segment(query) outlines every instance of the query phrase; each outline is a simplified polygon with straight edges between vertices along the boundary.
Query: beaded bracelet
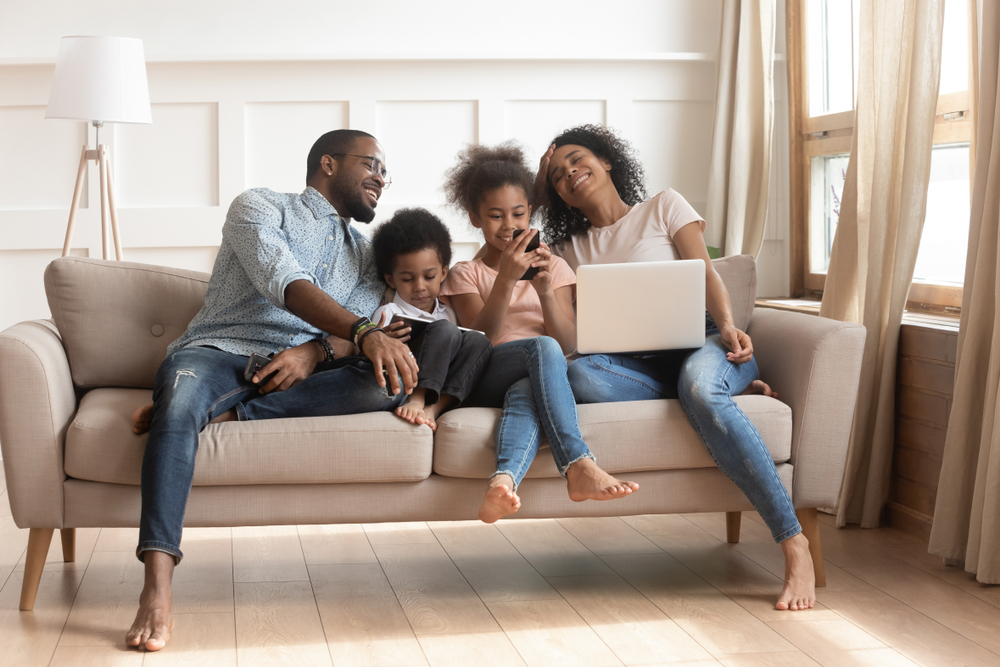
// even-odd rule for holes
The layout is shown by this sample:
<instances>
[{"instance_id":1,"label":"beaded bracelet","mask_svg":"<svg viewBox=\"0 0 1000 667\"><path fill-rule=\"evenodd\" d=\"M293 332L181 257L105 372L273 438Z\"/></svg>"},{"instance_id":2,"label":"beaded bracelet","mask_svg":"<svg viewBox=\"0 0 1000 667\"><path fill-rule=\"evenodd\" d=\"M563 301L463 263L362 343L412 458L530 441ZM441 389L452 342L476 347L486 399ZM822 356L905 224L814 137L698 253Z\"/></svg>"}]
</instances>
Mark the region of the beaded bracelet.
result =
<instances>
[{"instance_id":1,"label":"beaded bracelet","mask_svg":"<svg viewBox=\"0 0 1000 667\"><path fill-rule=\"evenodd\" d=\"M321 347L325 355L325 359L322 363L327 363L335 360L335 354L332 347L326 339L326 338L321 336L315 339L315 340Z\"/></svg>"}]
</instances>

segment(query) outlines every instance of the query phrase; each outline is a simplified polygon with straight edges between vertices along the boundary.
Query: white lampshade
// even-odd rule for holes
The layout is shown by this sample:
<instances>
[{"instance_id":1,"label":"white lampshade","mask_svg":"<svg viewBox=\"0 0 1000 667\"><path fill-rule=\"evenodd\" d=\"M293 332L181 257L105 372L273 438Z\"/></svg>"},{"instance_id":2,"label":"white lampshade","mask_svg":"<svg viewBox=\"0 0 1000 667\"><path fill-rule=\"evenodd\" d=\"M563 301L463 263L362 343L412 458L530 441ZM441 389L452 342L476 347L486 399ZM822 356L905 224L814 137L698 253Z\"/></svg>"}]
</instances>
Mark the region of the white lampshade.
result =
<instances>
[{"instance_id":1,"label":"white lampshade","mask_svg":"<svg viewBox=\"0 0 1000 667\"><path fill-rule=\"evenodd\" d=\"M128 123L152 123L142 39L111 37L64 37L61 41L52 87L45 118Z\"/></svg>"}]
</instances>

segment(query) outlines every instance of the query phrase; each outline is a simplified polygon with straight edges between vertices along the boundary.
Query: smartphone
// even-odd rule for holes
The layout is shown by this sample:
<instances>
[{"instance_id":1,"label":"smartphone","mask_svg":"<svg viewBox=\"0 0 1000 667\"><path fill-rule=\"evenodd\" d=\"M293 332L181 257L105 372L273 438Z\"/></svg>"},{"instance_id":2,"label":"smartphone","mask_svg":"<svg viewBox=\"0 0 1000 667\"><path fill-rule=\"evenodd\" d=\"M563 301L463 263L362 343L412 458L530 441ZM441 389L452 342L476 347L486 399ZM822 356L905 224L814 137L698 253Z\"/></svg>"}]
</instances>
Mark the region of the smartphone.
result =
<instances>
[{"instance_id":1,"label":"smartphone","mask_svg":"<svg viewBox=\"0 0 1000 667\"><path fill-rule=\"evenodd\" d=\"M252 383L254 375L271 361L270 357L261 355L253 352L250 357L244 373L245 380ZM274 376L277 371L270 374L259 382L256 386L262 386Z\"/></svg>"},{"instance_id":2,"label":"smartphone","mask_svg":"<svg viewBox=\"0 0 1000 667\"><path fill-rule=\"evenodd\" d=\"M428 321L411 318L397 314L392 317L389 324L401 321L405 323L411 330L409 335L411 340L415 339L423 333L429 323Z\"/></svg>"},{"instance_id":3,"label":"smartphone","mask_svg":"<svg viewBox=\"0 0 1000 667\"><path fill-rule=\"evenodd\" d=\"M529 242L524 252L530 252L536 250L540 245L540 235L536 233L536 234ZM519 280L529 280L533 279L540 269L537 267L529 267L527 271L523 274ZM522 229L513 230L513 239L516 239L519 235L528 230Z\"/></svg>"}]
</instances>

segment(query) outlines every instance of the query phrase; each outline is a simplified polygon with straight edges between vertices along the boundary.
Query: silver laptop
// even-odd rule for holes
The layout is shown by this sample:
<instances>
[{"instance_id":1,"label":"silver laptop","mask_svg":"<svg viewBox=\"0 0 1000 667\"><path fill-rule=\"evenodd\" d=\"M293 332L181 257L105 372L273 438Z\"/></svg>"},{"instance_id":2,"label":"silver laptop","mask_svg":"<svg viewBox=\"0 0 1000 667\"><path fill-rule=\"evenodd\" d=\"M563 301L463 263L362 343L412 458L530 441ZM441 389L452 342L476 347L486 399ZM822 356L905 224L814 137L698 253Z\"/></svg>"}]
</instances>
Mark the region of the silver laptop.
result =
<instances>
[{"instance_id":1,"label":"silver laptop","mask_svg":"<svg viewBox=\"0 0 1000 667\"><path fill-rule=\"evenodd\" d=\"M580 354L606 353L636 353L701 347L705 340L705 264L701 259L580 266L577 271L577 349Z\"/></svg>"}]
</instances>

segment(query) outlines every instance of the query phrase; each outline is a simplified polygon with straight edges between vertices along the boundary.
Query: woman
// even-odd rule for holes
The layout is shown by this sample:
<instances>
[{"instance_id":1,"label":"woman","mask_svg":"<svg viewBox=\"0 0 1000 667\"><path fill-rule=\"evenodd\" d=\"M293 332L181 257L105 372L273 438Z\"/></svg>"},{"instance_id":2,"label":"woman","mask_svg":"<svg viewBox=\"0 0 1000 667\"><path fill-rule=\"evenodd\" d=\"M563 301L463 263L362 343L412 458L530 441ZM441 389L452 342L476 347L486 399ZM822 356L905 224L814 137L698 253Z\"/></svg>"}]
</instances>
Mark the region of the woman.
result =
<instances>
[{"instance_id":1,"label":"woman","mask_svg":"<svg viewBox=\"0 0 1000 667\"><path fill-rule=\"evenodd\" d=\"M695 351L642 356L592 355L578 359L569 365L569 378L578 403L679 398L690 420L721 470L740 487L764 519L785 554L787 576L776 609L810 609L815 603L814 575L810 553L792 504L758 431L731 398L754 385L761 389L750 336L734 326L729 293L712 265L704 239L705 221L679 194L669 189L647 200L641 166L629 145L601 126L585 125L568 130L556 138L540 162L536 188L547 202L543 229L554 253L564 258L574 270L581 264L594 264L685 259L703 259L706 266L706 344Z\"/></svg>"}]
</instances>

